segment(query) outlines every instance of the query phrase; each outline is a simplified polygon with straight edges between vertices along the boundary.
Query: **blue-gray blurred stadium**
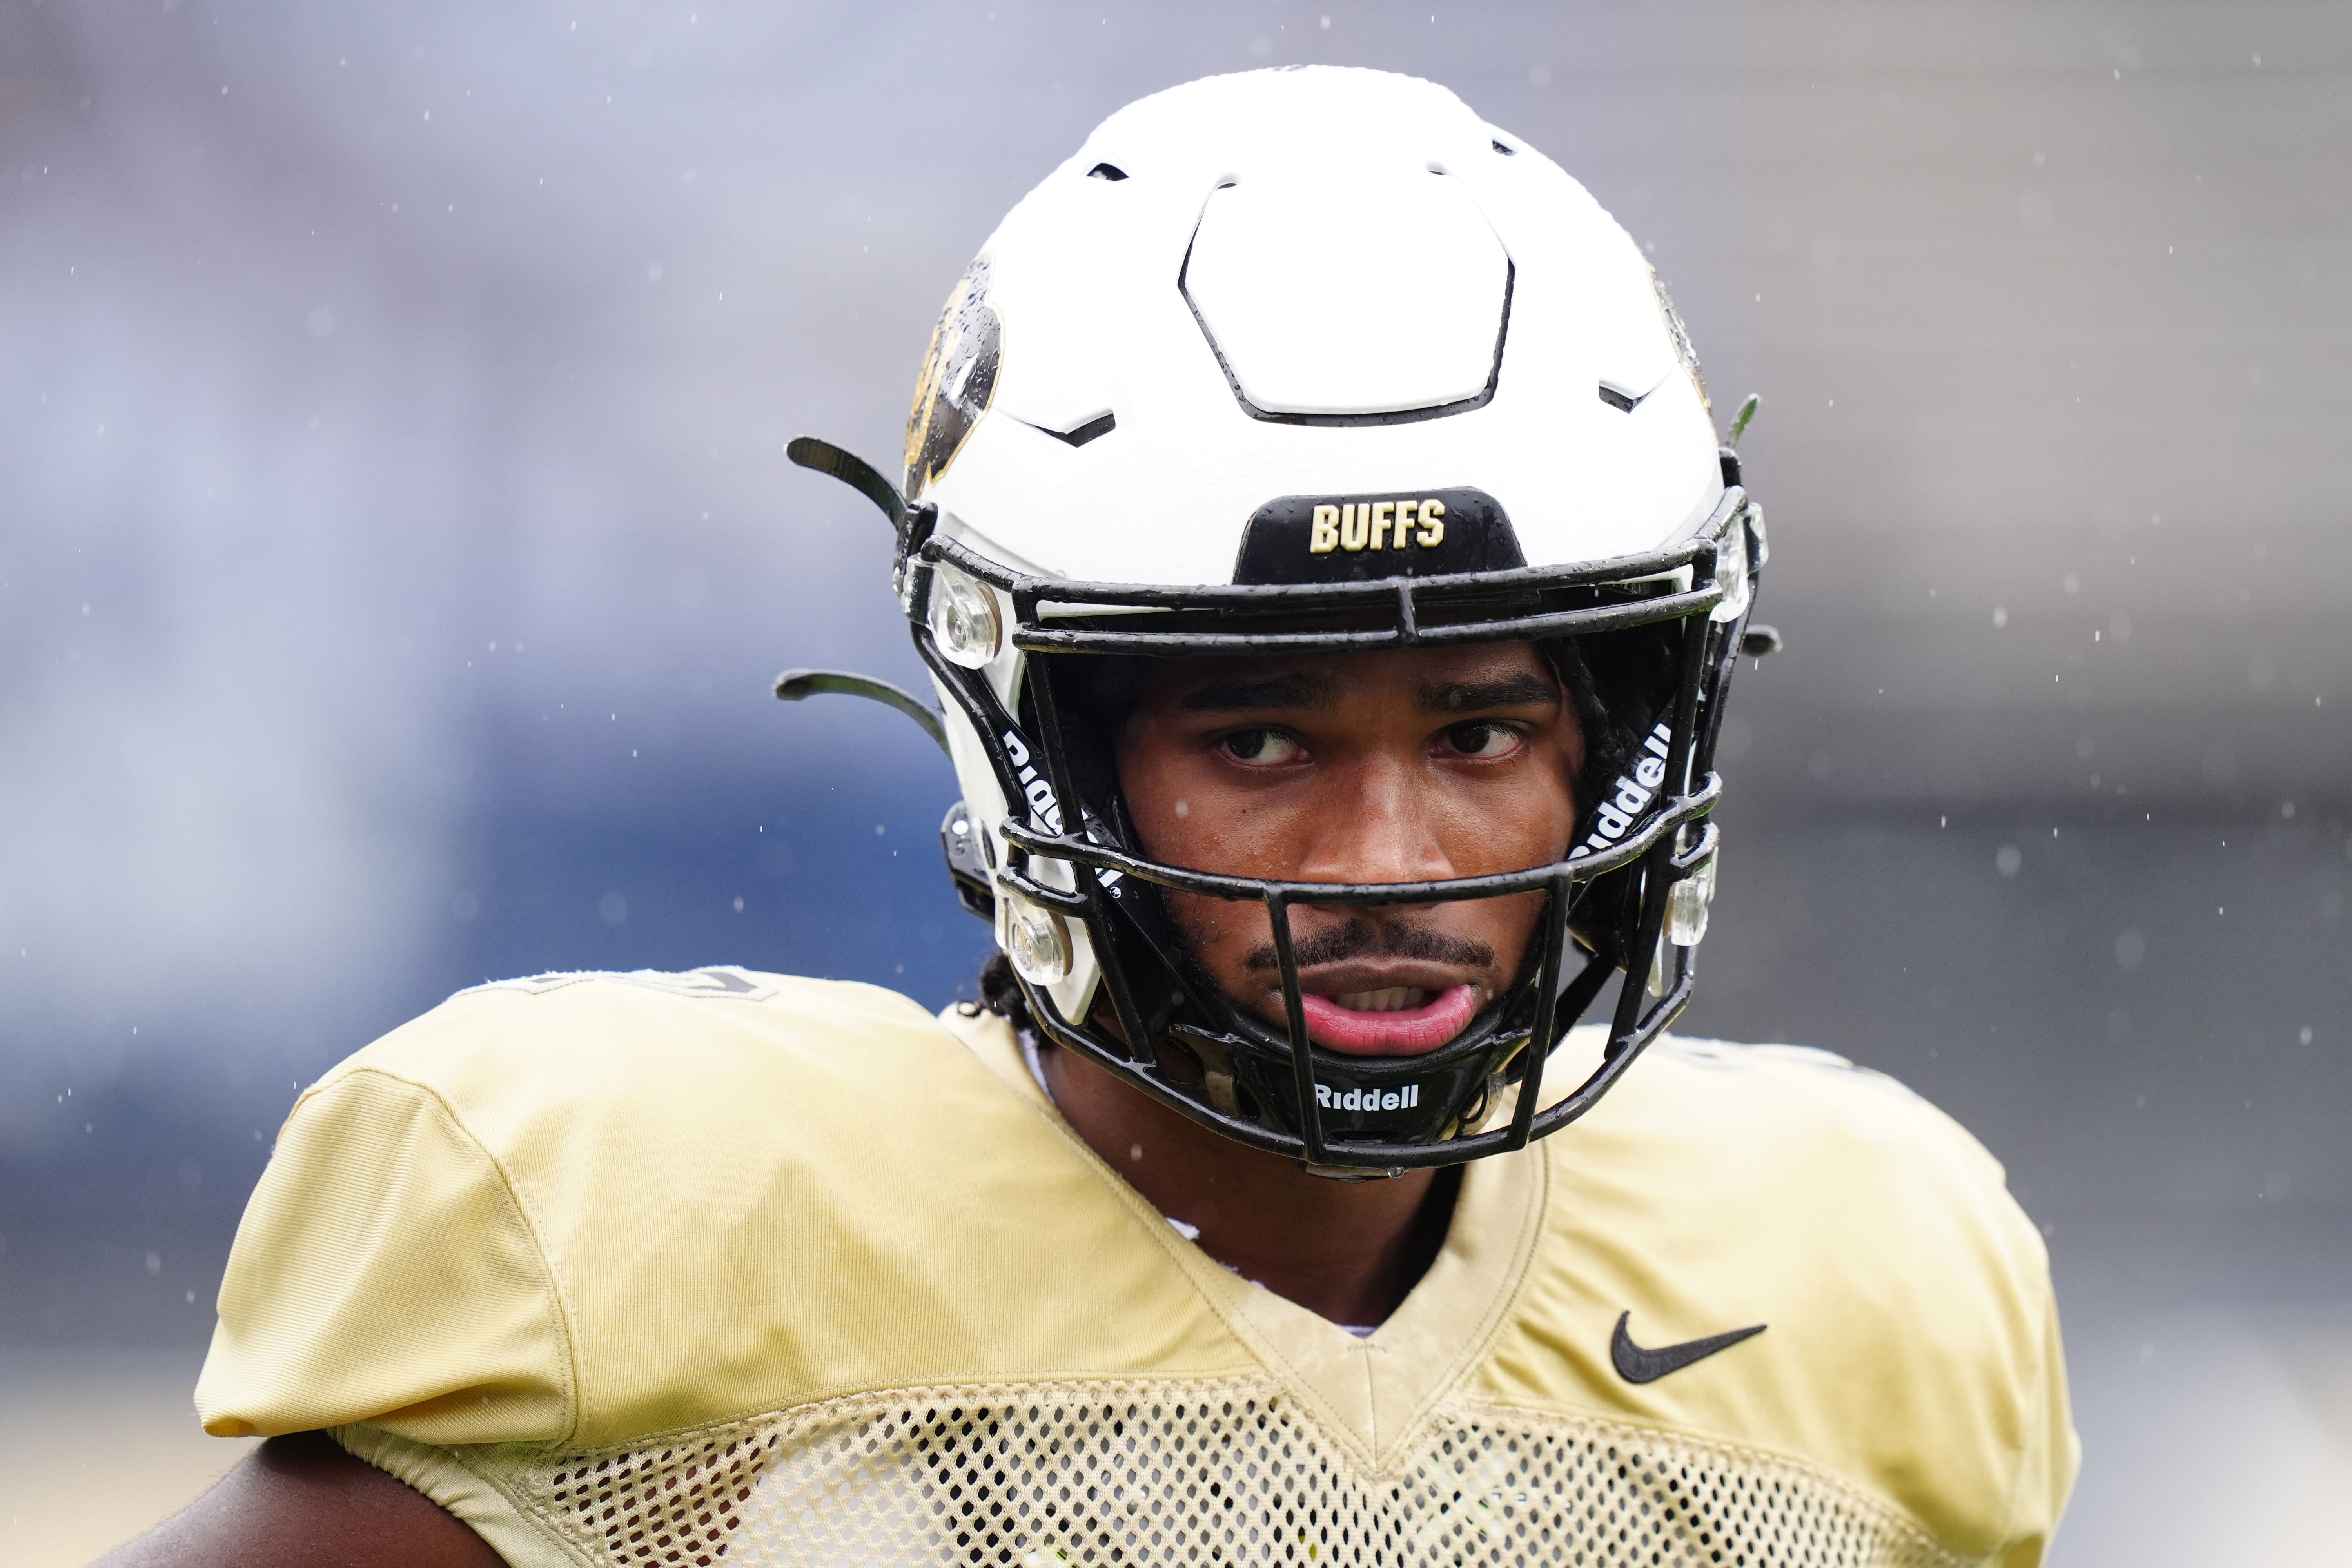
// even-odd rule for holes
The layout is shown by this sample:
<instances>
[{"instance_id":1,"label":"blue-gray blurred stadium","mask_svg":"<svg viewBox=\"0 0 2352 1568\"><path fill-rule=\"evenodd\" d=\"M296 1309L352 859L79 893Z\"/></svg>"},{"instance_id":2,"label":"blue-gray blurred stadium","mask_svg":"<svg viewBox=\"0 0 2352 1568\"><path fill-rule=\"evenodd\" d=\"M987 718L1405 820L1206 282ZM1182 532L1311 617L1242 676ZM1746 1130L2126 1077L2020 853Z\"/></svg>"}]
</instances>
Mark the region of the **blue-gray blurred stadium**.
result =
<instances>
[{"instance_id":1,"label":"blue-gray blurred stadium","mask_svg":"<svg viewBox=\"0 0 2352 1568\"><path fill-rule=\"evenodd\" d=\"M2318 1561L2344 1549L2330 1498L2352 1493L2352 9L2294 5L1656 1L1644 5L1134 4L306 5L195 0L0 0L0 1558L79 1563L178 1505L241 1451L197 1436L185 1404L236 1218L299 1085L456 988L523 972L722 963L877 982L938 1006L971 989L988 933L955 907L936 843L953 776L921 732L878 706L771 698L784 666L840 666L919 684L887 585L888 530L856 495L786 462L789 437L819 433L890 468L938 304L1000 215L1119 103L1195 75L1309 60L1375 65L1437 79L1576 173L1645 247L1692 327L1719 411L1763 394L1742 451L1775 544L1759 608L1787 650L1741 672L1726 745L1725 876L1687 1032L1821 1045L1903 1079L1988 1143L2053 1247L2087 1457L2061 1564ZM91 1446L126 1456L100 1492Z\"/></svg>"}]
</instances>

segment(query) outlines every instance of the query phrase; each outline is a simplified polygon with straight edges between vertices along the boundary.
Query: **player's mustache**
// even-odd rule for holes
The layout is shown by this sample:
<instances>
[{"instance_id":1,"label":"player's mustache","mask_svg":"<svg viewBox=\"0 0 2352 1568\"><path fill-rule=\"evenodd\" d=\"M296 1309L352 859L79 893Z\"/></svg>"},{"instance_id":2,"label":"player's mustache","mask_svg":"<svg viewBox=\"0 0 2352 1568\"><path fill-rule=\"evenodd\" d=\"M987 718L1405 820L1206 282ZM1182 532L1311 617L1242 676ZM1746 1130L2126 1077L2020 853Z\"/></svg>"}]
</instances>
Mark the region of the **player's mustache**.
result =
<instances>
[{"instance_id":1,"label":"player's mustache","mask_svg":"<svg viewBox=\"0 0 2352 1568\"><path fill-rule=\"evenodd\" d=\"M1358 916L1295 942L1296 962L1300 969L1365 957L1402 958L1476 968L1491 968L1496 960L1494 950L1486 943L1449 935L1407 921L1373 921ZM1276 971L1279 966L1275 946L1270 941L1252 950L1244 959L1244 968L1253 971Z\"/></svg>"}]
</instances>

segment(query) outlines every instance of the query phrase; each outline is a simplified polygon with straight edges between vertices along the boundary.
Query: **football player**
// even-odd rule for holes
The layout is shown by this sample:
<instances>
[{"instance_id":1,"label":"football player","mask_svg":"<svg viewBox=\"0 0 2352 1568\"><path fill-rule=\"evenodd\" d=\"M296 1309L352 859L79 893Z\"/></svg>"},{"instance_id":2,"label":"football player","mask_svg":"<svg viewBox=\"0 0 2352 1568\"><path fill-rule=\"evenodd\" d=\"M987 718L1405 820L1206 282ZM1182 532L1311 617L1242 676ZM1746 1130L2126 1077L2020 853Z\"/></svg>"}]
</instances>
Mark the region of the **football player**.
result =
<instances>
[{"instance_id":1,"label":"football player","mask_svg":"<svg viewBox=\"0 0 2352 1568\"><path fill-rule=\"evenodd\" d=\"M1425 81L1320 68L1202 80L1120 110L1009 215L955 287L919 380L901 483L816 440L793 456L858 486L896 528L896 588L942 707L838 672L790 671L779 694L863 689L911 710L943 741L963 791L942 832L956 893L998 936L982 999L934 1018L888 992L719 966L685 974L555 974L475 988L351 1058L299 1100L240 1229L197 1402L208 1431L272 1436L226 1483L124 1558L182 1563L2034 1563L2054 1526L2076 1462L2044 1250L1979 1145L1900 1086L1817 1051L1675 1039L1721 856L1713 756L1736 658L1776 645L1749 617L1767 539L1680 322L1634 244L1559 167Z\"/></svg>"}]
</instances>

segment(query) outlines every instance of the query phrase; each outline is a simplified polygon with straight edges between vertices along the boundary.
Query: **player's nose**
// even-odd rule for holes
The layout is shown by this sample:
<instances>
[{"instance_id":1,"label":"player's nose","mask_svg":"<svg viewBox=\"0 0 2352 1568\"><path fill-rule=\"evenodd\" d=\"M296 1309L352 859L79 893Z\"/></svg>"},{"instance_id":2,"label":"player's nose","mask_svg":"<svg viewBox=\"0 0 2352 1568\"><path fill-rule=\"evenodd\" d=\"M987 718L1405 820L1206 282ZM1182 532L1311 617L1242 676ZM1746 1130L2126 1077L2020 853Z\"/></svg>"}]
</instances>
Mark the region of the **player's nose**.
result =
<instances>
[{"instance_id":1,"label":"player's nose","mask_svg":"<svg viewBox=\"0 0 2352 1568\"><path fill-rule=\"evenodd\" d=\"M1421 795L1419 771L1400 758L1375 754L1329 780L1315 835L1297 873L1298 880L1339 883L1392 883L1446 879L1457 874L1451 859L1432 826Z\"/></svg>"}]
</instances>

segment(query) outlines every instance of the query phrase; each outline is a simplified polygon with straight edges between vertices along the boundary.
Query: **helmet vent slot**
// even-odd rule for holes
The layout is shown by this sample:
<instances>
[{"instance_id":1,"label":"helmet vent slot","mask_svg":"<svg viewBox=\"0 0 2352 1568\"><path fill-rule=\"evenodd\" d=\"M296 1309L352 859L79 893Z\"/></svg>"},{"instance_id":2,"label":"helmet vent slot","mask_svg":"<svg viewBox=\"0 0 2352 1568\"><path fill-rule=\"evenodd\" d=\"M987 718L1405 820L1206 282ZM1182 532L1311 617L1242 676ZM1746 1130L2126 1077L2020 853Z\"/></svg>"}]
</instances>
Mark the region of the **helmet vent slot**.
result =
<instances>
[{"instance_id":1,"label":"helmet vent slot","mask_svg":"<svg viewBox=\"0 0 2352 1568\"><path fill-rule=\"evenodd\" d=\"M1047 429L1042 426L1033 426L1073 447L1081 447L1092 441L1113 431L1117 425L1115 412L1107 411L1097 416L1087 420L1066 431Z\"/></svg>"},{"instance_id":2,"label":"helmet vent slot","mask_svg":"<svg viewBox=\"0 0 2352 1568\"><path fill-rule=\"evenodd\" d=\"M1097 163L1087 173L1087 177L1114 183L1126 180L1129 176L1124 170L1110 163Z\"/></svg>"},{"instance_id":3,"label":"helmet vent slot","mask_svg":"<svg viewBox=\"0 0 2352 1568\"><path fill-rule=\"evenodd\" d=\"M1493 140L1490 144L1495 152L1505 156L1517 156L1517 150L1498 140Z\"/></svg>"}]
</instances>

